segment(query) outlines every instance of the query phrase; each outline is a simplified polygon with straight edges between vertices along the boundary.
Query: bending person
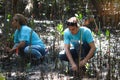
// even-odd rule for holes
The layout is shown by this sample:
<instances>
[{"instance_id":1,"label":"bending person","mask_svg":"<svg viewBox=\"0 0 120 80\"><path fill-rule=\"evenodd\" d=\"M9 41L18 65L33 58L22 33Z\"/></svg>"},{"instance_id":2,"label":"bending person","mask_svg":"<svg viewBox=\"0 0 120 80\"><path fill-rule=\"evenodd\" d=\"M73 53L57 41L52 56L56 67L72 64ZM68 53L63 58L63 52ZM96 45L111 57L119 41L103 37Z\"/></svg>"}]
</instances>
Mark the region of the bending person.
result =
<instances>
[{"instance_id":1,"label":"bending person","mask_svg":"<svg viewBox=\"0 0 120 80\"><path fill-rule=\"evenodd\" d=\"M93 56L96 49L94 42L94 40L90 29L86 27L78 27L78 19L77 21L76 17L71 17L71 18L67 20L67 29L65 29L64 34L64 50L59 53L59 58L62 60L69 61L72 67L73 72L74 71L77 71L78 69L78 67L76 61L78 61L79 56L80 57L83 59L79 61L79 66L83 67L92 56ZM82 51L81 55L79 55L80 47L80 41L82 41Z\"/></svg>"},{"instance_id":2,"label":"bending person","mask_svg":"<svg viewBox=\"0 0 120 80\"><path fill-rule=\"evenodd\" d=\"M31 57L37 58L36 59L38 62L44 57L46 53L45 48L46 50L46 47L44 43L36 32L28 26L27 27L27 22L26 17L21 14L15 14L13 17L12 24L13 28L17 29L16 30L14 34L14 45L12 49L7 48L9 49L7 50L11 53L17 52L15 51L18 50L18 55L20 55L22 57L27 59L31 53Z\"/></svg>"}]
</instances>

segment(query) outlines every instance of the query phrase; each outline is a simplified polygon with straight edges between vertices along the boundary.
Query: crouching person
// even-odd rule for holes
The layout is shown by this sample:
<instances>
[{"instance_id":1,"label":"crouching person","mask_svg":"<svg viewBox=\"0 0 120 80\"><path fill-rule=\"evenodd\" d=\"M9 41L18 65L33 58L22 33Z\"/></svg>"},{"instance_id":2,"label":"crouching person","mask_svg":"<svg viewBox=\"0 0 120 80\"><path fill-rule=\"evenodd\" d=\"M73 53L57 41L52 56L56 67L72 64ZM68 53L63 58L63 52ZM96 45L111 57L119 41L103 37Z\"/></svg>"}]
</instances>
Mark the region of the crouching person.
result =
<instances>
[{"instance_id":1,"label":"crouching person","mask_svg":"<svg viewBox=\"0 0 120 80\"><path fill-rule=\"evenodd\" d=\"M71 17L71 18L67 20L67 27L69 28L65 29L64 34L64 51L61 51L59 54L60 61L61 60L69 61L71 65L73 71L78 71L78 69L80 67L86 66L85 65L88 61L93 56L96 49L95 47L94 40L92 35L91 30L86 27L78 27L78 19L77 21L76 17ZM81 49L81 53L79 56L80 48L80 41L83 41L81 42L82 44ZM81 60L80 59L79 63L77 66L77 64L76 60L77 62L80 56ZM79 65L79 66L78 68L78 66Z\"/></svg>"},{"instance_id":2,"label":"crouching person","mask_svg":"<svg viewBox=\"0 0 120 80\"><path fill-rule=\"evenodd\" d=\"M15 14L13 17L12 23L12 27L16 29L15 33L14 34L14 45L12 49L7 48L9 53L13 53L17 51L18 55L26 60L28 60L33 59L33 63L37 61L38 62L44 57L46 53L45 48L46 50L46 47L44 43L41 39L37 33L28 26L27 27L27 22L26 17L21 14Z\"/></svg>"}]
</instances>

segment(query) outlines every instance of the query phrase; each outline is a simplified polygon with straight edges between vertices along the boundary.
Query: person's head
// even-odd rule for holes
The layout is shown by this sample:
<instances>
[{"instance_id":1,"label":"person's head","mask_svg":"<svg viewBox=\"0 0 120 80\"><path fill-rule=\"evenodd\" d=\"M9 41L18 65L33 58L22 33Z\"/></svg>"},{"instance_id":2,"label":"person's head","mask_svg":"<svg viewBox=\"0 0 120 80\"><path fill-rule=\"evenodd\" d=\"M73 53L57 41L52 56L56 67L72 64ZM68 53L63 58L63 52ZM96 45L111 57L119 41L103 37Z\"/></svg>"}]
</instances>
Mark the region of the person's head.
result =
<instances>
[{"instance_id":1,"label":"person's head","mask_svg":"<svg viewBox=\"0 0 120 80\"><path fill-rule=\"evenodd\" d=\"M90 22L90 19L88 17L84 17L86 18L83 18L83 24L84 26L88 26Z\"/></svg>"},{"instance_id":2,"label":"person's head","mask_svg":"<svg viewBox=\"0 0 120 80\"><path fill-rule=\"evenodd\" d=\"M20 14L16 14L13 16L13 20L12 23L13 27L18 28L20 28L21 25L26 25L27 23L26 17L24 15Z\"/></svg>"},{"instance_id":3,"label":"person's head","mask_svg":"<svg viewBox=\"0 0 120 80\"><path fill-rule=\"evenodd\" d=\"M67 23L67 26L71 32L72 34L76 34L78 32L79 28L77 24L78 24L78 19L76 17L72 17L68 19L66 25Z\"/></svg>"}]
</instances>

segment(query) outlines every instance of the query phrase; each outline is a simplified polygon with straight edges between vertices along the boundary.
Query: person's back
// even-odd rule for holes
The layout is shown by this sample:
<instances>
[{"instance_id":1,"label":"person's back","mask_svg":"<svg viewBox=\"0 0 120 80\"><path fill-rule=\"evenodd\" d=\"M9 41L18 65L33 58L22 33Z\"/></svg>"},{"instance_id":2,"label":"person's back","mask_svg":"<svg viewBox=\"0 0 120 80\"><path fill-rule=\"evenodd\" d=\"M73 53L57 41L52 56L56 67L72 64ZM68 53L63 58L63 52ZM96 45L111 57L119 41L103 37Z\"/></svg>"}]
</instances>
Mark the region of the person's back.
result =
<instances>
[{"instance_id":1,"label":"person's back","mask_svg":"<svg viewBox=\"0 0 120 80\"><path fill-rule=\"evenodd\" d=\"M19 42L22 40L25 40L27 45L39 45L44 48L46 48L45 45L42 40L37 33L28 26L26 25L22 25L20 30L16 30L15 35L15 36L14 40L15 38L14 42ZM22 35L20 36L17 35ZM17 40L18 37L18 41ZM22 37L21 38L21 36L22 36Z\"/></svg>"}]
</instances>

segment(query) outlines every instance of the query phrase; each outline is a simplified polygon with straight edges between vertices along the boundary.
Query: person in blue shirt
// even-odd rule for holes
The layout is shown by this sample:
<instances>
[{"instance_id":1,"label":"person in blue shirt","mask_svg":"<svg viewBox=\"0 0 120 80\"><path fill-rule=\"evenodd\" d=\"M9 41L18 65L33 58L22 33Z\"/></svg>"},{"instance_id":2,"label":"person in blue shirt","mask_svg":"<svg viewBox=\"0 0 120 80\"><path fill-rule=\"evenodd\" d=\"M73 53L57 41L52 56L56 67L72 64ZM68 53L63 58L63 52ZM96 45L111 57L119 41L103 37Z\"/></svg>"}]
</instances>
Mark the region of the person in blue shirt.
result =
<instances>
[{"instance_id":1,"label":"person in blue shirt","mask_svg":"<svg viewBox=\"0 0 120 80\"><path fill-rule=\"evenodd\" d=\"M12 23L12 27L16 29L14 35L14 45L12 49L8 49L9 52L12 53L16 52L17 51L19 56L26 58L31 54L31 57L37 58L35 59L39 61L40 60L45 56L46 52L46 47L44 43L37 33L31 28L28 26L27 25L27 20L25 16L21 14L15 14L13 17Z\"/></svg>"},{"instance_id":2,"label":"person in blue shirt","mask_svg":"<svg viewBox=\"0 0 120 80\"><path fill-rule=\"evenodd\" d=\"M78 66L77 66L76 59L78 62L79 57L80 47L80 42L82 46L81 51L81 55L80 53L81 60L80 60L78 65L81 66L79 67L83 67L86 64L89 59L91 59L94 54L94 53L96 49L94 42L94 40L90 29L86 27L83 26L79 27L78 25L78 21L76 17L72 17L68 19L67 22L67 27L64 31L64 50L59 53L59 57L61 61L62 60L69 61L72 67L73 72L74 71L77 71L78 70Z\"/></svg>"}]
</instances>

